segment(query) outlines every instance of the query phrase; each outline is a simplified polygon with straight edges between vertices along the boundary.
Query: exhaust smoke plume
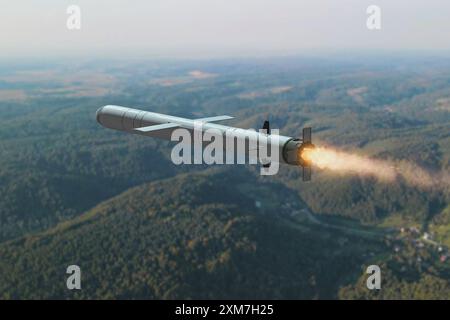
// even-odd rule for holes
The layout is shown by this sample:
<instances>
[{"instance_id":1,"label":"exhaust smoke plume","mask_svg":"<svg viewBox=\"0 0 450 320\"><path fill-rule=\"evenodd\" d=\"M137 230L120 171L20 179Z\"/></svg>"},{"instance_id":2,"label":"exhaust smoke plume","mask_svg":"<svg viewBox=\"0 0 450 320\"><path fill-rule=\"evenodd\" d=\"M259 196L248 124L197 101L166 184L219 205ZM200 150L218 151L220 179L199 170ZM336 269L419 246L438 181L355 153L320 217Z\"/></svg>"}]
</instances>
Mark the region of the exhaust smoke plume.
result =
<instances>
[{"instance_id":1,"label":"exhaust smoke plume","mask_svg":"<svg viewBox=\"0 0 450 320\"><path fill-rule=\"evenodd\" d=\"M424 169L413 163L402 161L395 162L391 161L374 159L359 155L322 147L311 149L307 148L302 151L301 157L315 166L319 168L336 172L343 174L352 174L369 177L374 177L383 182L393 182L402 179L409 185L424 188L450 188L450 178L449 174L444 172L437 174Z\"/></svg>"}]
</instances>

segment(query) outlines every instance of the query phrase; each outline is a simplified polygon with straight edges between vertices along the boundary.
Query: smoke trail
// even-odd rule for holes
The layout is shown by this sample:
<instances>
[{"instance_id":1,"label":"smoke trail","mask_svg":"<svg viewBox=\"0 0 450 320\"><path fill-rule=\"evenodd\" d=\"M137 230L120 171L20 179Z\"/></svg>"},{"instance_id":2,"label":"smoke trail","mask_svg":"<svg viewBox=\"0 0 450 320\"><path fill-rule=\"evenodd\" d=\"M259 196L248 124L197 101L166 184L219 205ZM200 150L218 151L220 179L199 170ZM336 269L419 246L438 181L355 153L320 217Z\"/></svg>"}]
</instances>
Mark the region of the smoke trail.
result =
<instances>
[{"instance_id":1,"label":"smoke trail","mask_svg":"<svg viewBox=\"0 0 450 320\"><path fill-rule=\"evenodd\" d=\"M413 163L402 161L397 162L384 160L373 159L363 156L322 147L318 147L313 149L304 149L301 155L305 160L309 161L315 166L319 168L345 174L353 174L363 176L374 177L384 182L393 182L401 179L410 185L423 188L450 188L450 178L448 173L444 172L437 174L424 169Z\"/></svg>"}]
</instances>

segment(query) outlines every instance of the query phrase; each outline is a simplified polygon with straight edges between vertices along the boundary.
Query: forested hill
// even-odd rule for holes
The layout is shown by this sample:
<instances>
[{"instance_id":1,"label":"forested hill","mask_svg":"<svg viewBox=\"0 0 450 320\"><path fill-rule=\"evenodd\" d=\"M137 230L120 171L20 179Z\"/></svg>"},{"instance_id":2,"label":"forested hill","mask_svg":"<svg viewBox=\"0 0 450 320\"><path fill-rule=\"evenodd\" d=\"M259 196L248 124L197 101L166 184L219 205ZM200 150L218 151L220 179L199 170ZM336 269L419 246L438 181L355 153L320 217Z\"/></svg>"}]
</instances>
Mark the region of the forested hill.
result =
<instances>
[{"instance_id":1,"label":"forested hill","mask_svg":"<svg viewBox=\"0 0 450 320\"><path fill-rule=\"evenodd\" d=\"M137 187L101 204L79 217L40 234L3 243L0 247L0 298L231 298L318 298L335 297L339 283L358 269L362 261L357 239L352 240L353 246L347 250L335 241L330 241L330 234L306 228L300 230L287 223L282 204L270 203L266 199L270 194L276 199L297 204L301 210L303 204L293 193L277 184L262 181L244 169L226 170L222 168L202 174L187 174ZM75 292L66 289L66 267L72 264L80 265L82 272L82 290ZM367 250L368 246L361 245L362 250ZM279 209L272 211L271 204Z\"/></svg>"}]
</instances>

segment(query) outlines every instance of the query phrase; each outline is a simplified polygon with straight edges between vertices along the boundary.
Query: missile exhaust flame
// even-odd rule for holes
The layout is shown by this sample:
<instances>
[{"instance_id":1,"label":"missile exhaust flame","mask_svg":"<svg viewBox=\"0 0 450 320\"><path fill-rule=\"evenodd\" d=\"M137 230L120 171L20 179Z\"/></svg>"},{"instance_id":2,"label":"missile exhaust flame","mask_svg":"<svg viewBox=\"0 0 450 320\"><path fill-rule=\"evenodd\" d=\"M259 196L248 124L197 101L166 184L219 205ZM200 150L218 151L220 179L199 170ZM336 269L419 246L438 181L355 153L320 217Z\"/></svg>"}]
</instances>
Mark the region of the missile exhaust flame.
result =
<instances>
[{"instance_id":1,"label":"missile exhaust flame","mask_svg":"<svg viewBox=\"0 0 450 320\"><path fill-rule=\"evenodd\" d=\"M384 160L372 159L368 157L324 147L317 147L315 148L306 148L302 150L301 156L304 160L321 169L343 174L352 174L367 177L374 177L381 181L390 183L401 179L410 185L423 188L450 188L450 180L448 174L434 174L422 168L415 164L404 161L395 162Z\"/></svg>"}]
</instances>

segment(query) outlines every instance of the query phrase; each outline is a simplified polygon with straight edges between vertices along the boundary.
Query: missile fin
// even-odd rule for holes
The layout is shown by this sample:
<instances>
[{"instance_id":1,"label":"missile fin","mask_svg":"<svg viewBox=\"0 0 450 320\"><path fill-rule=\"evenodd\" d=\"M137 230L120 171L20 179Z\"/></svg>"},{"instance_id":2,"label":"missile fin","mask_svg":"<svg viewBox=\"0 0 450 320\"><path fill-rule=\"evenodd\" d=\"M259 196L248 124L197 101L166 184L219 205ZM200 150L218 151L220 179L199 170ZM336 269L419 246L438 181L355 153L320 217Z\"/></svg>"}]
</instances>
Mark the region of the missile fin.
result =
<instances>
[{"instance_id":1,"label":"missile fin","mask_svg":"<svg viewBox=\"0 0 450 320\"><path fill-rule=\"evenodd\" d=\"M222 115L220 116L216 116L203 118L195 119L196 121L209 122L223 121L226 120L233 119L234 117L226 115Z\"/></svg>"},{"instance_id":2,"label":"missile fin","mask_svg":"<svg viewBox=\"0 0 450 320\"><path fill-rule=\"evenodd\" d=\"M153 132L172 128L179 127L179 125L178 124L172 123L168 122L170 123L166 123L155 125L153 125L145 127L135 128L134 131L137 131L143 133Z\"/></svg>"},{"instance_id":3,"label":"missile fin","mask_svg":"<svg viewBox=\"0 0 450 320\"><path fill-rule=\"evenodd\" d=\"M270 129L270 125L269 121L265 120L267 121L264 121L264 123L262 129L266 131L264 132L268 135L272 134L271 133Z\"/></svg>"},{"instance_id":4,"label":"missile fin","mask_svg":"<svg viewBox=\"0 0 450 320\"><path fill-rule=\"evenodd\" d=\"M310 127L306 127L304 128L303 129L303 143L311 143L312 141L312 128Z\"/></svg>"},{"instance_id":5,"label":"missile fin","mask_svg":"<svg viewBox=\"0 0 450 320\"><path fill-rule=\"evenodd\" d=\"M311 179L312 172L311 167L307 166L306 166L302 168L303 172L302 172L303 174L302 175L303 181L310 181Z\"/></svg>"}]
</instances>

